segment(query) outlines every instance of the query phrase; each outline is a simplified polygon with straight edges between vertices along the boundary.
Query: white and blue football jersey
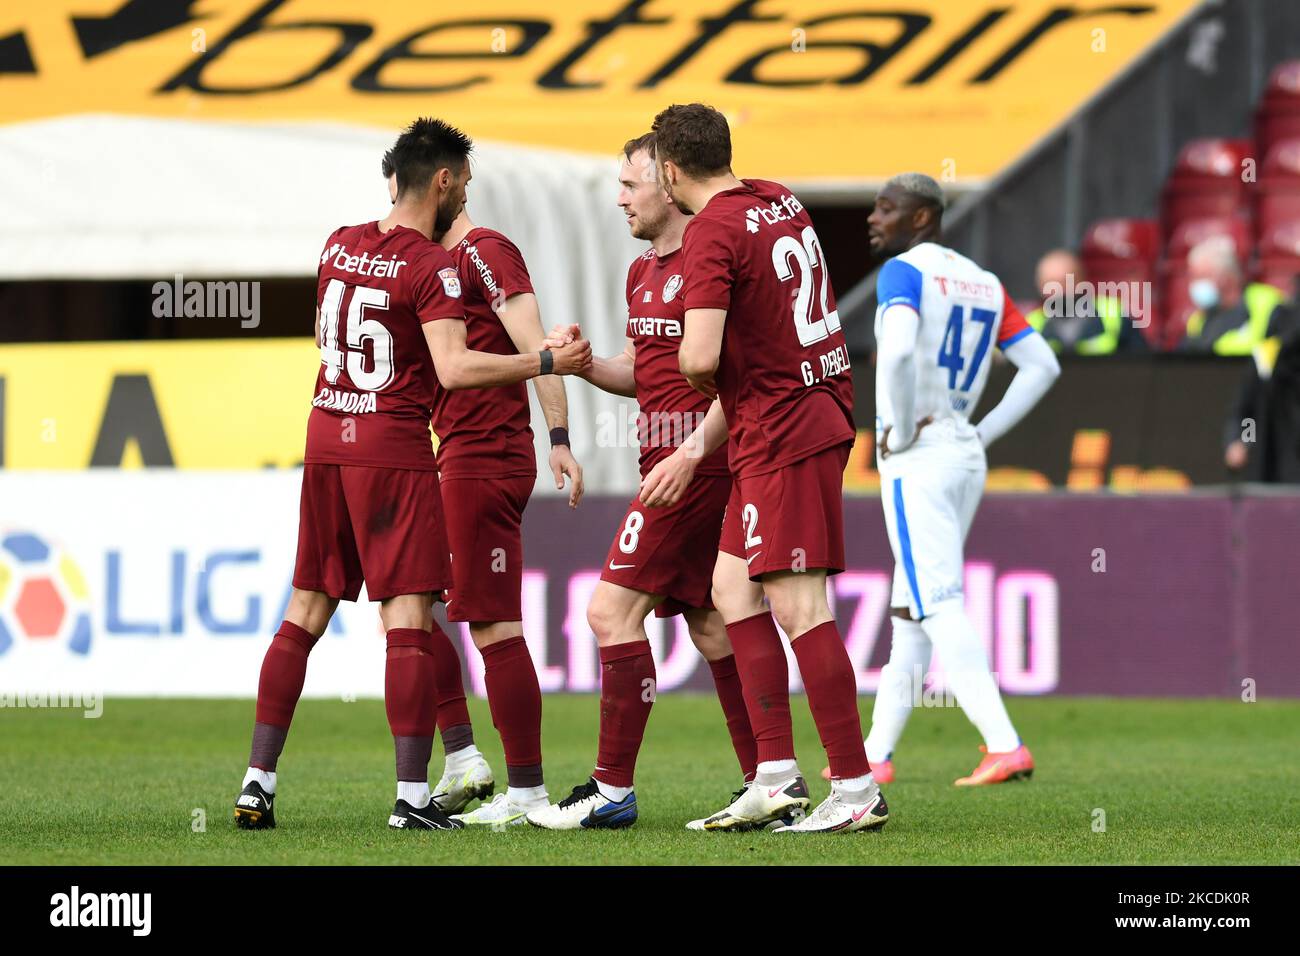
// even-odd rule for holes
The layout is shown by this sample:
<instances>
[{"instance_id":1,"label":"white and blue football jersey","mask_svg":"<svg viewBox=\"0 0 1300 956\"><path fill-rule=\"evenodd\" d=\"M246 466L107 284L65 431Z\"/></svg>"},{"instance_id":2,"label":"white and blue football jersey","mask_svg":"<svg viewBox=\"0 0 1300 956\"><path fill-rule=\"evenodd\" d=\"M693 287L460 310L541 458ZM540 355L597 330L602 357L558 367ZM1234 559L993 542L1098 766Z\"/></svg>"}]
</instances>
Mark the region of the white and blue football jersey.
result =
<instances>
[{"instance_id":1,"label":"white and blue football jersey","mask_svg":"<svg viewBox=\"0 0 1300 956\"><path fill-rule=\"evenodd\" d=\"M975 428L969 420L987 381L993 345L1005 348L1033 331L1007 294L997 277L966 257L939 244L926 241L887 261L878 275L875 333L880 340L884 313L892 305L909 305L920 317L914 362L916 380L914 413L917 421L932 415L934 422L921 431L913 448L927 459L943 448L942 461L984 467L984 452ZM889 395L880 375L876 377L877 436L893 418Z\"/></svg>"}]
</instances>

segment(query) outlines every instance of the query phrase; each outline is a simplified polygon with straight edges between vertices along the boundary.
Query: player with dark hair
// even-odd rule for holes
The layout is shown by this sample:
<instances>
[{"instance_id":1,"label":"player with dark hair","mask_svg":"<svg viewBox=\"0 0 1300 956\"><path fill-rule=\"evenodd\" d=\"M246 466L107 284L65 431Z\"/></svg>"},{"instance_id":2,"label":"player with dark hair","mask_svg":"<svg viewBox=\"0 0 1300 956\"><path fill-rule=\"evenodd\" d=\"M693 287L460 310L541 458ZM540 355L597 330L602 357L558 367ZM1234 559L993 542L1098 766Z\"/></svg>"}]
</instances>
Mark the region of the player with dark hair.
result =
<instances>
[{"instance_id":1,"label":"player with dark hair","mask_svg":"<svg viewBox=\"0 0 1300 956\"><path fill-rule=\"evenodd\" d=\"M710 602L712 568L731 483L726 457L726 425L719 405L695 392L679 371L677 354L683 327L683 285L680 246L688 218L675 207L658 183L654 168L654 136L647 134L625 143L617 197L634 237L649 241L652 247L632 263L627 276L626 348L613 358L596 358L584 377L602 390L639 400L640 494L629 504L588 607L587 618L598 644L602 671L599 740L596 767L590 779L557 804L528 814L529 823L549 829L617 828L630 825L638 816L632 774L655 696L656 674L644 623L651 611L660 617L684 615L691 638L709 664L746 787L755 773L757 753L732 651L722 619ZM577 326L557 326L546 342L556 348L579 336ZM689 822L688 828L701 829L703 820Z\"/></svg>"},{"instance_id":2,"label":"player with dark hair","mask_svg":"<svg viewBox=\"0 0 1300 956\"><path fill-rule=\"evenodd\" d=\"M249 768L234 810L238 825L253 829L275 826L276 767L305 678L307 659L341 599L356 601L364 580L370 599L380 602L380 616L387 635L385 702L396 750L397 802L388 824L395 828L448 829L460 826L432 803L427 774L436 717L432 599L452 584L445 522L429 428L435 385L455 389L510 385L546 373L573 374L590 364L589 343L527 354L500 355L468 349L460 279L448 254L430 238L446 231L464 206L472 143L463 133L438 120L420 119L405 130L388 154L398 184L395 205L384 220L337 229L326 241L318 269L316 336L322 359L306 435L297 560L286 617L268 648L261 670Z\"/></svg>"},{"instance_id":3,"label":"player with dark hair","mask_svg":"<svg viewBox=\"0 0 1300 956\"><path fill-rule=\"evenodd\" d=\"M761 826L809 804L808 788L795 760L785 653L773 617L789 637L832 774L832 794L804 819L775 832L845 832L882 827L887 819L886 802L871 774L862 743L855 674L827 600L827 575L844 570L842 475L855 437L851 372L824 255L809 215L796 196L778 182L737 179L731 169L731 139L726 119L716 110L699 103L669 107L655 118L656 159L662 183L680 209L695 213L684 234L685 329L679 353L681 370L698 390L721 399L730 433L730 463L734 481L714 577L714 601L727 623L758 748L757 778L728 807L703 822L706 830Z\"/></svg>"},{"instance_id":4,"label":"player with dark hair","mask_svg":"<svg viewBox=\"0 0 1300 956\"><path fill-rule=\"evenodd\" d=\"M439 439L437 462L447 519L454 585L447 595L448 621L465 622L482 657L489 706L504 747L508 790L472 811L461 813L474 798L486 799L496 787L492 769L475 744L458 654L452 640L434 635L439 730L443 740L446 764L432 795L440 808L465 824L496 826L523 824L525 812L548 805L541 756L541 691L522 624L523 516L537 477L528 395L521 383L487 390L452 391L434 388L433 428ZM434 237L454 258L463 290L469 346L502 355L542 348L544 332L536 296L520 250L502 233L475 225L463 209L446 233ZM550 468L559 491L570 478L570 507L577 507L583 492L582 469L568 446L568 407L563 381L555 376L539 376L532 380L551 435ZM395 198L397 182L387 155L381 168Z\"/></svg>"}]
</instances>

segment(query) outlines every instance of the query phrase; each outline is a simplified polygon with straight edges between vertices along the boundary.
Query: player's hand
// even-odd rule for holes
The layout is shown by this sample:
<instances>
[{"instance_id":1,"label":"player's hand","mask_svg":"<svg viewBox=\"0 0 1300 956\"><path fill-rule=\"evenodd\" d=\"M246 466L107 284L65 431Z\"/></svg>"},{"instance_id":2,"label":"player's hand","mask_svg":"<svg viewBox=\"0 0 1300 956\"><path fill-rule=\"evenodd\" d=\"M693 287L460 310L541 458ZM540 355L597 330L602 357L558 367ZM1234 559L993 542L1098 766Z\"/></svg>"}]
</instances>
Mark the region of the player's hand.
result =
<instances>
[{"instance_id":1,"label":"player's hand","mask_svg":"<svg viewBox=\"0 0 1300 956\"><path fill-rule=\"evenodd\" d=\"M581 374L592 366L592 349L589 341L579 338L563 346L551 349L554 356L553 374L564 375Z\"/></svg>"},{"instance_id":2,"label":"player's hand","mask_svg":"<svg viewBox=\"0 0 1300 956\"><path fill-rule=\"evenodd\" d=\"M878 444L879 453L882 460L886 459L893 454L905 450L905 448L895 449L890 449L888 442L893 425L889 425L884 428ZM912 441L907 447L911 447L919 436L924 427L931 423L935 420L931 414L917 422L916 429Z\"/></svg>"},{"instance_id":3,"label":"player's hand","mask_svg":"<svg viewBox=\"0 0 1300 956\"><path fill-rule=\"evenodd\" d=\"M555 326L546 336L543 342L543 349L557 349L569 344L581 337L579 326L575 324L567 325L560 324Z\"/></svg>"},{"instance_id":4,"label":"player's hand","mask_svg":"<svg viewBox=\"0 0 1300 956\"><path fill-rule=\"evenodd\" d=\"M648 508L671 507L679 502L693 479L699 458L688 453L686 446L681 446L669 456L654 466L641 482L638 495L642 504Z\"/></svg>"},{"instance_id":5,"label":"player's hand","mask_svg":"<svg viewBox=\"0 0 1300 956\"><path fill-rule=\"evenodd\" d=\"M565 475L570 479L569 505L572 509L577 507L584 493L583 470L567 445L557 445L552 447L549 459L550 467L556 483L557 490L563 490L565 486Z\"/></svg>"}]
</instances>

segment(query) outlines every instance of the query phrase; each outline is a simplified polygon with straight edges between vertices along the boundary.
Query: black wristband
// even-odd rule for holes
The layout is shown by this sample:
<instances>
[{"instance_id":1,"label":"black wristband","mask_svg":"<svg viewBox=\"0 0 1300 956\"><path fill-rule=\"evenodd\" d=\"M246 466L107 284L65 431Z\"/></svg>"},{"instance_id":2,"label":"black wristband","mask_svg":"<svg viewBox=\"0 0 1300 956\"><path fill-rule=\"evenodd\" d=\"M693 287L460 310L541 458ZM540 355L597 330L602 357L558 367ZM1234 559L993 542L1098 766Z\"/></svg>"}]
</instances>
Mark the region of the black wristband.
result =
<instances>
[{"instance_id":1,"label":"black wristband","mask_svg":"<svg viewBox=\"0 0 1300 956\"><path fill-rule=\"evenodd\" d=\"M554 362L554 354L549 350L542 350L539 352L540 360L540 374L544 375L553 374Z\"/></svg>"},{"instance_id":2,"label":"black wristband","mask_svg":"<svg viewBox=\"0 0 1300 956\"><path fill-rule=\"evenodd\" d=\"M553 447L558 445L569 446L570 442L567 428L560 427L550 429L550 442Z\"/></svg>"}]
</instances>

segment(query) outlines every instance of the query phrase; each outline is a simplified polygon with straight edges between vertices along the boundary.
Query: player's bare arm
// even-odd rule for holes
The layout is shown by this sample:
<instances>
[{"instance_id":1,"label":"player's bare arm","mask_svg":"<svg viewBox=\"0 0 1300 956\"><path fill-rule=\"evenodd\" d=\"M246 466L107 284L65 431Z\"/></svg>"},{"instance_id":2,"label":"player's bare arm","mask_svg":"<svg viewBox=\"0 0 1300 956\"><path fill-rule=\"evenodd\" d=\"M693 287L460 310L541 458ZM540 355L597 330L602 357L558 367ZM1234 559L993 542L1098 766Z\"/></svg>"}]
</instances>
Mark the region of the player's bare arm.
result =
<instances>
[{"instance_id":1,"label":"player's bare arm","mask_svg":"<svg viewBox=\"0 0 1300 956\"><path fill-rule=\"evenodd\" d=\"M577 374L589 366L591 359L590 342L578 339L561 348L524 354L502 355L471 350L466 347L466 327L463 319L449 318L427 322L423 326L426 338L440 383L449 390L491 387L518 383L542 374Z\"/></svg>"},{"instance_id":2,"label":"player's bare arm","mask_svg":"<svg viewBox=\"0 0 1300 956\"><path fill-rule=\"evenodd\" d=\"M693 479L697 465L724 445L728 436L726 420L720 402L715 399L699 425L672 454L654 466L641 482L638 497L646 507L672 507L679 502Z\"/></svg>"},{"instance_id":3,"label":"player's bare arm","mask_svg":"<svg viewBox=\"0 0 1300 956\"><path fill-rule=\"evenodd\" d=\"M593 357L591 367L579 375L601 390L624 397L637 398L634 374L636 351L634 341L628 337L623 352L607 358ZM565 345L580 336L579 326L575 325L557 325L548 333L543 346L549 348Z\"/></svg>"},{"instance_id":4,"label":"player's bare arm","mask_svg":"<svg viewBox=\"0 0 1300 956\"><path fill-rule=\"evenodd\" d=\"M679 352L679 366L682 373L696 390L711 398L716 398L717 392L714 380L721 352L723 333L727 312L722 309L688 309L685 315L684 331Z\"/></svg>"},{"instance_id":5,"label":"player's bare arm","mask_svg":"<svg viewBox=\"0 0 1300 956\"><path fill-rule=\"evenodd\" d=\"M536 294L529 292L510 296L496 313L514 345L522 353L536 352L546 348L542 321ZM563 380L557 375L541 375L531 380L549 430L554 437L556 430L562 430L567 442L568 414L567 397ZM569 505L576 508L582 496L584 488L582 467L574 456L568 443L553 443L549 457L549 465L558 490L564 490L566 475L570 482Z\"/></svg>"}]
</instances>

